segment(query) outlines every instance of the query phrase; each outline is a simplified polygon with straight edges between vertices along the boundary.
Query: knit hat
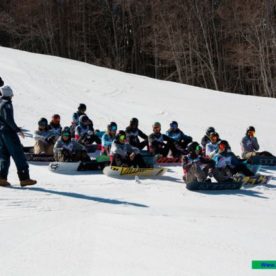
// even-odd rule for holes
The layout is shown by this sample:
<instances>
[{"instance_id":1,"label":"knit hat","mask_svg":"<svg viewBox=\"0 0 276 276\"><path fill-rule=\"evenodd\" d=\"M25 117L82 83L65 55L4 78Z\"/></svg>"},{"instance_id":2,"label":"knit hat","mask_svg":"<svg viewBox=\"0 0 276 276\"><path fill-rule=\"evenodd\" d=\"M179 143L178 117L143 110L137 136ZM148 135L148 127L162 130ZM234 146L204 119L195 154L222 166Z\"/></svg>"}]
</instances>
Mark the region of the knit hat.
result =
<instances>
[{"instance_id":1,"label":"knit hat","mask_svg":"<svg viewBox=\"0 0 276 276\"><path fill-rule=\"evenodd\" d=\"M14 95L13 92L13 91L10 86L2 86L4 87L0 88L0 96L5 97L12 97Z\"/></svg>"}]
</instances>

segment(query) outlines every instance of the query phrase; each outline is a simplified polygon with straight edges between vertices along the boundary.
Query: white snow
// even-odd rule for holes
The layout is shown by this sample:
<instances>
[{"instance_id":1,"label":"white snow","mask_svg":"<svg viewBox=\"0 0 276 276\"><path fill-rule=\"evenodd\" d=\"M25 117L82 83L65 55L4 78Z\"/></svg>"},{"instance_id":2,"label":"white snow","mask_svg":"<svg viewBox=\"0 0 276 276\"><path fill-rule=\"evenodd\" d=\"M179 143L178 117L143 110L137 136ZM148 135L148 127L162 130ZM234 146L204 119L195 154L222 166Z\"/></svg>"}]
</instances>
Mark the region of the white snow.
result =
<instances>
[{"instance_id":1,"label":"white snow","mask_svg":"<svg viewBox=\"0 0 276 276\"><path fill-rule=\"evenodd\" d=\"M168 172L162 179L154 180L120 180L109 178L97 172L72 176L53 174L44 166L30 165L31 176L40 182L35 186L23 190L19 186L14 164L8 177L14 188L2 188L0 199L0 275L166 275L259 275L260 271L251 270L251 260L276 260L276 172L272 170L263 172L274 176L269 185L235 191L196 193L187 191L182 181L182 167L170 167ZM84 102L88 107L88 114L93 120L96 128L104 129L110 121L116 121L121 129L125 128L131 117L138 117L143 130L150 134L152 122L160 121L165 132L170 121L177 120L184 132L199 140L208 126L215 126L221 137L228 140L235 153L240 154L240 141L247 126L254 125L262 150L269 150L276 155L275 138L276 99L228 94L119 72L66 59L41 55L0 47L0 75L14 90L15 119L18 124L34 132L39 117L50 118L53 113L60 113L63 125L70 124L72 115L79 103ZM23 144L30 145L34 142L27 137ZM265 275L275 275L271 269Z\"/></svg>"}]
</instances>

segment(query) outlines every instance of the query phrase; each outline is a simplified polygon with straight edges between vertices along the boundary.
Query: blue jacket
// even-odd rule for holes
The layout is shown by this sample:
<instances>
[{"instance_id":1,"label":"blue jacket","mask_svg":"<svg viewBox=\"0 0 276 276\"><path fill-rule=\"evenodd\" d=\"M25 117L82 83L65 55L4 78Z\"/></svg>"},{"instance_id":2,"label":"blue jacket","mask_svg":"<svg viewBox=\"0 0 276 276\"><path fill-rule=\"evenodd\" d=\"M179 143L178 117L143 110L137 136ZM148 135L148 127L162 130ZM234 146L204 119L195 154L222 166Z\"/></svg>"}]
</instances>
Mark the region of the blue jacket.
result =
<instances>
[{"instance_id":1,"label":"blue jacket","mask_svg":"<svg viewBox=\"0 0 276 276\"><path fill-rule=\"evenodd\" d=\"M10 130L17 133L21 131L19 127L16 124L14 120L14 116L13 107L11 99L0 97L0 130L4 131L5 130Z\"/></svg>"}]
</instances>

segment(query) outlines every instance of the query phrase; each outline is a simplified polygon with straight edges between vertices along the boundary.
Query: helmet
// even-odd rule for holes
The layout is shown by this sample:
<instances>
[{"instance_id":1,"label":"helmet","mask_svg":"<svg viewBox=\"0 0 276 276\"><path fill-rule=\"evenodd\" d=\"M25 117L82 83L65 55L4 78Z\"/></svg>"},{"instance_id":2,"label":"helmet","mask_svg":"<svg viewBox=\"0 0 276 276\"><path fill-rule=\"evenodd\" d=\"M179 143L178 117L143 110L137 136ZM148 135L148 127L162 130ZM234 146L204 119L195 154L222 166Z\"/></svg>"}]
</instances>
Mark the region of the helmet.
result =
<instances>
[{"instance_id":1,"label":"helmet","mask_svg":"<svg viewBox=\"0 0 276 276\"><path fill-rule=\"evenodd\" d=\"M71 134L70 127L64 127L61 132L61 137L67 136L67 138L68 136L70 140L71 138Z\"/></svg>"},{"instance_id":2,"label":"helmet","mask_svg":"<svg viewBox=\"0 0 276 276\"><path fill-rule=\"evenodd\" d=\"M13 91L10 86L6 86L8 85L4 86L1 88L0 89L0 96L7 97L8 97L10 98L14 96Z\"/></svg>"},{"instance_id":3,"label":"helmet","mask_svg":"<svg viewBox=\"0 0 276 276\"><path fill-rule=\"evenodd\" d=\"M111 123L107 125L107 130L110 131L116 131L117 129L117 124L115 122L111 122Z\"/></svg>"},{"instance_id":4,"label":"helmet","mask_svg":"<svg viewBox=\"0 0 276 276\"><path fill-rule=\"evenodd\" d=\"M85 112L86 110L86 105L82 103L80 103L78 109L79 112Z\"/></svg>"},{"instance_id":5,"label":"helmet","mask_svg":"<svg viewBox=\"0 0 276 276\"><path fill-rule=\"evenodd\" d=\"M38 122L38 126L41 127L42 126L47 127L48 126L48 122L46 118L41 118Z\"/></svg>"},{"instance_id":6,"label":"helmet","mask_svg":"<svg viewBox=\"0 0 276 276\"><path fill-rule=\"evenodd\" d=\"M219 138L219 134L216 132L211 132L209 136L211 137L209 138L214 137L216 136L218 138Z\"/></svg>"},{"instance_id":7,"label":"helmet","mask_svg":"<svg viewBox=\"0 0 276 276\"><path fill-rule=\"evenodd\" d=\"M0 86L1 88L4 84L4 82L0 76Z\"/></svg>"},{"instance_id":8,"label":"helmet","mask_svg":"<svg viewBox=\"0 0 276 276\"><path fill-rule=\"evenodd\" d=\"M132 118L130 121L130 126L134 125L138 126L139 121L138 120L137 118Z\"/></svg>"},{"instance_id":9,"label":"helmet","mask_svg":"<svg viewBox=\"0 0 276 276\"><path fill-rule=\"evenodd\" d=\"M79 121L81 124L85 124L89 122L89 120L88 116L85 115L81 115L79 119Z\"/></svg>"},{"instance_id":10,"label":"helmet","mask_svg":"<svg viewBox=\"0 0 276 276\"><path fill-rule=\"evenodd\" d=\"M197 147L200 146L198 142L194 141L195 142L190 142L187 147L187 151L190 152L188 153L195 152Z\"/></svg>"},{"instance_id":11,"label":"helmet","mask_svg":"<svg viewBox=\"0 0 276 276\"><path fill-rule=\"evenodd\" d=\"M158 127L161 128L161 124L159 122L155 122L153 125L153 129L154 128Z\"/></svg>"},{"instance_id":12,"label":"helmet","mask_svg":"<svg viewBox=\"0 0 276 276\"><path fill-rule=\"evenodd\" d=\"M209 127L208 127L206 131L206 135L208 136L213 132L215 132L215 128L211 126Z\"/></svg>"},{"instance_id":13,"label":"helmet","mask_svg":"<svg viewBox=\"0 0 276 276\"><path fill-rule=\"evenodd\" d=\"M122 130L120 130L116 136L115 140L121 143L123 143L126 139L126 132Z\"/></svg>"},{"instance_id":14,"label":"helmet","mask_svg":"<svg viewBox=\"0 0 276 276\"><path fill-rule=\"evenodd\" d=\"M221 150L226 150L230 149L230 147L228 141L224 140L221 140L218 144L218 148Z\"/></svg>"},{"instance_id":15,"label":"helmet","mask_svg":"<svg viewBox=\"0 0 276 276\"><path fill-rule=\"evenodd\" d=\"M246 131L246 133L247 135L249 131L254 131L255 133L255 129L254 126L249 126Z\"/></svg>"},{"instance_id":16,"label":"helmet","mask_svg":"<svg viewBox=\"0 0 276 276\"><path fill-rule=\"evenodd\" d=\"M179 128L178 127L178 123L176 121L172 121L170 124L170 128L175 129Z\"/></svg>"}]
</instances>

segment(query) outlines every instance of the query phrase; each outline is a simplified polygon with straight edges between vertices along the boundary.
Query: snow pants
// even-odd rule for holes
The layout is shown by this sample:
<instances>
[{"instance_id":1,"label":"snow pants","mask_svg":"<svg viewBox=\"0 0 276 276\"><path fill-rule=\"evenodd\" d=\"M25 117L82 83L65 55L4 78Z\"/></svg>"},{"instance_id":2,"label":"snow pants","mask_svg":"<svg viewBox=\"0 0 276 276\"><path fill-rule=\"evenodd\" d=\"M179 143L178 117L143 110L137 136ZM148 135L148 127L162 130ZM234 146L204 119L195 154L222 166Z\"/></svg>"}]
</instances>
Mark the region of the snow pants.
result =
<instances>
[{"instance_id":1,"label":"snow pants","mask_svg":"<svg viewBox=\"0 0 276 276\"><path fill-rule=\"evenodd\" d=\"M1 130L0 133L0 177L4 179L7 179L10 165L10 157L12 157L14 161L17 168L17 172L20 180L24 180L29 179L29 167L23 151L23 148L21 144L20 140L18 136L15 132L8 130Z\"/></svg>"},{"instance_id":2,"label":"snow pants","mask_svg":"<svg viewBox=\"0 0 276 276\"><path fill-rule=\"evenodd\" d=\"M53 151L54 145L52 144L50 144L42 140L38 140L38 142L37 140L34 146L34 153L36 154L40 154L44 153L48 155L53 155Z\"/></svg>"}]
</instances>

